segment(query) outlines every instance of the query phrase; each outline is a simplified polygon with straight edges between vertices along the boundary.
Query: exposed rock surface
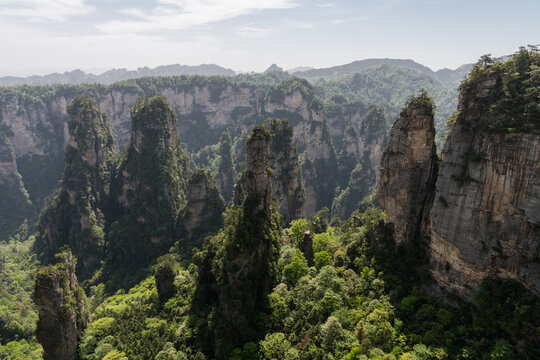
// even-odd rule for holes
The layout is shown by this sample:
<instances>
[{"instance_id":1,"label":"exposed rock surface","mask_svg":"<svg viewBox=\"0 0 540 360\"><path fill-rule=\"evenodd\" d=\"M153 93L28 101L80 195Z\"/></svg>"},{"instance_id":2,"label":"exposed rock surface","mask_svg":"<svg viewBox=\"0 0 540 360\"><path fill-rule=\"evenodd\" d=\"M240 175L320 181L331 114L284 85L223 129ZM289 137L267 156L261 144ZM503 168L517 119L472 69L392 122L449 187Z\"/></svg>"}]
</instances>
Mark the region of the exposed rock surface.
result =
<instances>
[{"instance_id":1,"label":"exposed rock surface","mask_svg":"<svg viewBox=\"0 0 540 360\"><path fill-rule=\"evenodd\" d=\"M293 137L293 128L286 119L279 120L272 118L265 121L265 126L270 129L272 136L270 151L270 161L274 183L274 187L273 196L278 212L283 216L286 223L297 218L303 217L304 213L305 193L302 181L302 176L298 160L298 155L295 143Z\"/></svg>"},{"instance_id":2,"label":"exposed rock surface","mask_svg":"<svg viewBox=\"0 0 540 360\"><path fill-rule=\"evenodd\" d=\"M345 102L335 105L335 110L325 113L321 101L316 98L314 88L304 80L275 73L276 80L286 79L276 85L256 85L233 81L223 77L186 76L122 82L107 86L98 85L41 87L32 90L0 88L0 101L1 123L5 128L17 156L18 169L32 201L38 207L56 186L63 169L63 150L69 141L66 106L77 94L85 93L96 99L102 112L110 117L118 150L129 142L131 131L130 108L145 94L161 93L179 116L178 128L188 151L194 153L216 144L224 130L231 136L231 157L233 172L229 171L229 160L222 156L222 165L216 181L226 200L232 199L232 185L238 170L245 168L245 150L241 138L246 137L252 127L270 117L287 118L294 129L293 136L300 154L305 151L312 136L312 121L318 126L328 118L330 137L338 145L336 149L341 150L343 132L350 126L358 127L368 107L360 103L350 105ZM307 157L316 158L320 156L312 152ZM330 198L334 195L334 188L327 193ZM211 153L211 159L215 158L216 153ZM209 164L197 164L200 168ZM311 208L318 205L313 201ZM331 199L325 205L331 206Z\"/></svg>"},{"instance_id":3,"label":"exposed rock surface","mask_svg":"<svg viewBox=\"0 0 540 360\"><path fill-rule=\"evenodd\" d=\"M415 235L426 240L429 259L429 269L439 286L429 289L436 295L441 295L441 289L470 300L484 279L493 276L514 278L537 294L540 290L540 131L540 109L535 105L540 78L533 76L540 65L540 54L522 49L506 62L477 64L468 79L462 84L458 110L450 119L451 128L442 153L442 161L433 190L429 189L434 150L433 145L432 117L427 108L410 105L393 127L389 144L383 155L378 199L387 212L387 220L395 225L396 241L403 242ZM407 121L417 126L407 126Z\"/></svg>"},{"instance_id":4,"label":"exposed rock surface","mask_svg":"<svg viewBox=\"0 0 540 360\"><path fill-rule=\"evenodd\" d=\"M498 115L487 112L492 93L500 87L501 78L492 75L464 88L461 94L456 121L450 132L442 153L443 160L437 181L433 205L431 209L429 226L426 231L430 237L429 250L432 274L442 287L470 298L482 280L489 275L516 278L529 288L536 292L540 291L540 265L538 261L540 246L540 131L490 131L484 126L495 120Z\"/></svg>"},{"instance_id":5,"label":"exposed rock surface","mask_svg":"<svg viewBox=\"0 0 540 360\"><path fill-rule=\"evenodd\" d=\"M190 250L194 246L200 247L203 236L215 233L220 229L223 223L223 213L226 207L226 203L211 178L210 174L206 171L199 169L190 174L187 184L187 204L179 218L178 224L181 246L186 247Z\"/></svg>"},{"instance_id":6,"label":"exposed rock surface","mask_svg":"<svg viewBox=\"0 0 540 360\"><path fill-rule=\"evenodd\" d=\"M108 201L110 188L114 145L111 127L106 116L100 112L95 101L87 96L77 96L68 107L70 118L68 125L70 137L65 152L65 168L61 185L57 192L41 213L38 230L39 234L37 244L49 259L64 245L69 245L76 256L80 259L79 272L87 274L97 268L103 256L105 242L103 229L105 225L104 210Z\"/></svg>"},{"instance_id":7,"label":"exposed rock surface","mask_svg":"<svg viewBox=\"0 0 540 360\"><path fill-rule=\"evenodd\" d=\"M353 211L357 209L359 202L367 196L375 185L378 178L377 169L380 164L383 151L387 141L386 125L386 118L380 109L372 105L368 110L366 115L362 120L357 131L352 126L347 130L343 139L343 148L338 159L340 179L339 184L342 190L334 200L332 207L332 217L338 216L341 218L348 218Z\"/></svg>"},{"instance_id":8,"label":"exposed rock surface","mask_svg":"<svg viewBox=\"0 0 540 360\"><path fill-rule=\"evenodd\" d=\"M127 154L120 164L117 178L111 191L111 195L115 204L116 221L112 224L109 239L112 250L108 264L123 271L129 272L131 266L148 265L151 260L166 252L173 243L175 225L180 212L186 202L186 187L185 176L187 159L180 145L176 115L163 96L157 95L149 98L141 99L132 109L132 120L131 139Z\"/></svg>"},{"instance_id":9,"label":"exposed rock surface","mask_svg":"<svg viewBox=\"0 0 540 360\"><path fill-rule=\"evenodd\" d=\"M0 199L2 199L0 205L0 240L7 240L23 223L26 218L32 215L33 211L30 199L22 181L22 178L17 168L16 157L11 144L3 132L0 131Z\"/></svg>"},{"instance_id":10,"label":"exposed rock surface","mask_svg":"<svg viewBox=\"0 0 540 360\"><path fill-rule=\"evenodd\" d=\"M377 201L386 211L387 221L394 224L395 234L395 241L399 244L406 243L419 234L424 208L430 197L430 190L436 175L437 163L433 109L431 99L424 93L411 101L409 105L403 110L391 129L389 143L382 156Z\"/></svg>"},{"instance_id":11,"label":"exposed rock surface","mask_svg":"<svg viewBox=\"0 0 540 360\"><path fill-rule=\"evenodd\" d=\"M77 349L78 341L89 320L89 311L86 297L83 290L78 284L75 273L76 261L69 250L64 250L56 256L57 264L40 269L36 275L35 288L35 296L39 309L39 317L36 334L38 340L44 348L44 360L73 360L78 359Z\"/></svg>"},{"instance_id":12,"label":"exposed rock surface","mask_svg":"<svg viewBox=\"0 0 540 360\"><path fill-rule=\"evenodd\" d=\"M220 139L220 146L219 153L221 160L216 181L216 183L225 201L230 201L232 198L234 186L234 167L232 159L232 149L231 138L228 132L224 132Z\"/></svg>"},{"instance_id":13,"label":"exposed rock surface","mask_svg":"<svg viewBox=\"0 0 540 360\"><path fill-rule=\"evenodd\" d=\"M273 179L269 170L270 132L263 126L255 126L247 142L247 168L245 172L244 193L241 204L231 210L226 221L227 226L216 237L207 239L202 256L196 256L201 281L197 290L195 305L202 317L208 316L209 311L204 309L204 304L214 309L213 318L209 324L211 333L214 337L212 345L216 352L215 357L221 359L227 359L231 350L249 341L258 341L267 331L264 323L257 320L269 313L267 297L274 285L276 274L275 268L279 254L279 242L281 231L277 217L271 203Z\"/></svg>"},{"instance_id":14,"label":"exposed rock surface","mask_svg":"<svg viewBox=\"0 0 540 360\"><path fill-rule=\"evenodd\" d=\"M310 127L309 138L305 154L305 160L303 165L304 173L304 185L306 192L305 215L308 216L323 207L331 207L334 196L336 186L339 178L337 164L337 160L335 151L327 124L323 121L312 121Z\"/></svg>"}]
</instances>

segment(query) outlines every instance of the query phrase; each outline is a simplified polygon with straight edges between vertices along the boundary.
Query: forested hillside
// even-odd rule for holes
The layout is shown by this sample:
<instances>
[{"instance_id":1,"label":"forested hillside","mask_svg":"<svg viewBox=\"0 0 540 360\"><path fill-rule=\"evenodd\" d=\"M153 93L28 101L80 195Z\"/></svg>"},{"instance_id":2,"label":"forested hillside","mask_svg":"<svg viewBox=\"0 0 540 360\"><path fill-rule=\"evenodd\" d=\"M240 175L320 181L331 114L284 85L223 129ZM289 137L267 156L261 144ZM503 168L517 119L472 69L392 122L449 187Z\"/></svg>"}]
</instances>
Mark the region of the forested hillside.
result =
<instances>
[{"instance_id":1,"label":"forested hillside","mask_svg":"<svg viewBox=\"0 0 540 360\"><path fill-rule=\"evenodd\" d=\"M456 93L420 67L391 64L354 68L355 74L346 74L346 67L312 83L274 68L265 74L224 77L188 76L138 79L108 85L17 86L0 88L0 241L0 359L90 360L271 359L305 360L342 359L349 360L540 359L539 232L540 167L540 54L535 47L522 48L506 62L483 56ZM437 132L448 132L441 155L437 151ZM456 79L446 73L447 85Z\"/></svg>"}]
</instances>

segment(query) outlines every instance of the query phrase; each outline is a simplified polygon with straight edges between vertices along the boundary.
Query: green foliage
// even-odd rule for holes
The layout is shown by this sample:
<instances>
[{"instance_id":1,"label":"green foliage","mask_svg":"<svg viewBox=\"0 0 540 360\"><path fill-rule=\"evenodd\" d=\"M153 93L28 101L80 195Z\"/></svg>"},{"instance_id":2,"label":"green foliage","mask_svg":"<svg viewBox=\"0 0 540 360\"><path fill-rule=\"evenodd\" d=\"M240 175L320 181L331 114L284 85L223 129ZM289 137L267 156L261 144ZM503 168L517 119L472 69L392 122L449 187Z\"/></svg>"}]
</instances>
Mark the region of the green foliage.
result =
<instances>
[{"instance_id":1,"label":"green foliage","mask_svg":"<svg viewBox=\"0 0 540 360\"><path fill-rule=\"evenodd\" d=\"M113 197L117 202L109 235L109 247L105 267L105 275L109 280L107 284L111 289L133 284L143 277L144 272L136 272L145 268L158 256L167 252L173 244L175 223L186 200L186 157L179 143L176 114L163 96L157 95L152 97L139 100L131 110L133 135L127 155L121 162L118 172L119 176L113 185L111 192Z\"/></svg>"},{"instance_id":2,"label":"green foliage","mask_svg":"<svg viewBox=\"0 0 540 360\"><path fill-rule=\"evenodd\" d=\"M289 264L283 268L283 281L290 286L294 286L298 281L299 279L308 274L309 267L308 266L307 261L299 250L296 250L296 254L292 258Z\"/></svg>"},{"instance_id":3,"label":"green foliage","mask_svg":"<svg viewBox=\"0 0 540 360\"><path fill-rule=\"evenodd\" d=\"M43 351L41 347L38 343L34 342L29 342L25 339L17 341L11 341L4 345L0 345L0 358L6 360L43 360Z\"/></svg>"},{"instance_id":4,"label":"green foliage","mask_svg":"<svg viewBox=\"0 0 540 360\"><path fill-rule=\"evenodd\" d=\"M332 261L332 258L330 254L326 251L322 251L315 253L314 258L315 267L319 270L323 267L329 265L331 265Z\"/></svg>"},{"instance_id":5,"label":"green foliage","mask_svg":"<svg viewBox=\"0 0 540 360\"><path fill-rule=\"evenodd\" d=\"M314 252L317 253L324 251L328 252L329 254L333 254L337 250L338 244L332 232L331 228L327 228L331 231L318 234L314 235L313 248Z\"/></svg>"},{"instance_id":6,"label":"green foliage","mask_svg":"<svg viewBox=\"0 0 540 360\"><path fill-rule=\"evenodd\" d=\"M0 197L2 200L0 203L0 240L7 240L10 236L15 234L19 228L24 224L26 219L31 218L34 214L33 207L26 189L22 181L22 177L17 170L15 152L4 132L0 130L0 161L5 167L7 163L12 165L2 171L2 180L0 180Z\"/></svg>"},{"instance_id":7,"label":"green foliage","mask_svg":"<svg viewBox=\"0 0 540 360\"><path fill-rule=\"evenodd\" d=\"M487 112L490 122L483 121L478 125L494 131L505 132L519 130L524 131L540 128L540 53L536 47L522 48L504 62L499 59L493 59L488 55L483 56L473 68L468 78L461 84L460 88L467 96L471 96L482 87L486 81L495 81L493 88L482 101L483 110Z\"/></svg>"},{"instance_id":8,"label":"green foliage","mask_svg":"<svg viewBox=\"0 0 540 360\"><path fill-rule=\"evenodd\" d=\"M32 296L34 284L34 278L38 265L37 257L32 251L34 235L26 239L27 234L23 232L10 239L8 243L0 242L0 344L5 345L0 352L0 358L17 359L25 359L21 354L26 354L30 358L37 358L30 353L36 352L38 348L35 338L35 330L38 317L38 311Z\"/></svg>"},{"instance_id":9,"label":"green foliage","mask_svg":"<svg viewBox=\"0 0 540 360\"><path fill-rule=\"evenodd\" d=\"M301 218L296 220L291 221L290 226L288 230L288 234L290 237L292 243L296 245L300 244L302 241L304 236L304 232L308 229L308 223L306 219Z\"/></svg>"}]
</instances>

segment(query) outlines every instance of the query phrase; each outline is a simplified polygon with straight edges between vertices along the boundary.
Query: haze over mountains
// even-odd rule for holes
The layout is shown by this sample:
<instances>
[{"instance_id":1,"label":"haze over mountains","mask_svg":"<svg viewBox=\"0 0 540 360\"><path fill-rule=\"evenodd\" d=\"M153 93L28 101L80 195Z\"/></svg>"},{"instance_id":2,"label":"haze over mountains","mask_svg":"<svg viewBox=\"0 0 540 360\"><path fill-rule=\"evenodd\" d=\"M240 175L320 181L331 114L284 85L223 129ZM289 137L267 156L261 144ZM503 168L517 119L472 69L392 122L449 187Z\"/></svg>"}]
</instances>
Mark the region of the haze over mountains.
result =
<instances>
[{"instance_id":1,"label":"haze over mountains","mask_svg":"<svg viewBox=\"0 0 540 360\"><path fill-rule=\"evenodd\" d=\"M240 73L214 64L203 64L194 66L174 64L161 66L154 68L142 67L135 70L119 69L113 69L100 74L92 74L78 69L62 73L53 73L41 76L37 75L25 77L18 77L10 76L0 77L0 86L29 85L72 84L94 83L109 84L120 81L144 77L161 76L202 75L234 76ZM396 67L410 69L433 78L446 88L456 88L472 68L472 64L465 64L454 70L450 69L442 69L434 71L427 67L412 60L394 59L367 59L355 61L351 63L325 68L314 68L306 66L300 66L286 71L292 75L306 79L311 82L320 79L337 79L349 75L362 72L373 67L385 64ZM264 73L284 70L274 63Z\"/></svg>"}]
</instances>

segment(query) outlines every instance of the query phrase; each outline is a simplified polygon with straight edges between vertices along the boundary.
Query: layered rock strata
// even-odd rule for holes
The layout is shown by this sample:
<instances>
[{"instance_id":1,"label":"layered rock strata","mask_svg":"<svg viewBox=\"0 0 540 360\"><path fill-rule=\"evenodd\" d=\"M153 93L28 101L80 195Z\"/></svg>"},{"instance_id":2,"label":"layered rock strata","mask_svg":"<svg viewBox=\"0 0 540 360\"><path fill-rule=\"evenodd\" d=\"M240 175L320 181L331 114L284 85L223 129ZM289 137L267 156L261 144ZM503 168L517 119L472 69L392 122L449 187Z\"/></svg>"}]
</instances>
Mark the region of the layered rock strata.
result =
<instances>
[{"instance_id":1,"label":"layered rock strata","mask_svg":"<svg viewBox=\"0 0 540 360\"><path fill-rule=\"evenodd\" d=\"M79 285L75 273L76 261L69 250L64 250L56 256L57 264L40 269L36 275L35 286L35 296L39 309L39 318L36 331L36 337L43 347L45 360L78 360L77 348L79 340L89 320L88 302L83 290Z\"/></svg>"},{"instance_id":2,"label":"layered rock strata","mask_svg":"<svg viewBox=\"0 0 540 360\"><path fill-rule=\"evenodd\" d=\"M424 210L429 198L432 185L436 175L437 165L433 105L430 98L424 93L411 101L407 107L403 110L391 129L389 143L382 156L381 162L377 201L386 211L387 221L394 224L396 244L408 243L411 239L419 234Z\"/></svg>"},{"instance_id":3,"label":"layered rock strata","mask_svg":"<svg viewBox=\"0 0 540 360\"><path fill-rule=\"evenodd\" d=\"M104 254L105 240L104 236L105 216L104 212L107 205L113 168L114 146L112 131L108 119L99 109L95 101L87 96L78 96L68 106L69 119L68 128L70 136L65 152L65 166L62 182L56 193L45 206L40 216L38 228L37 245L49 260L64 245L68 245L79 259L79 273L89 273L97 268Z\"/></svg>"}]
</instances>

